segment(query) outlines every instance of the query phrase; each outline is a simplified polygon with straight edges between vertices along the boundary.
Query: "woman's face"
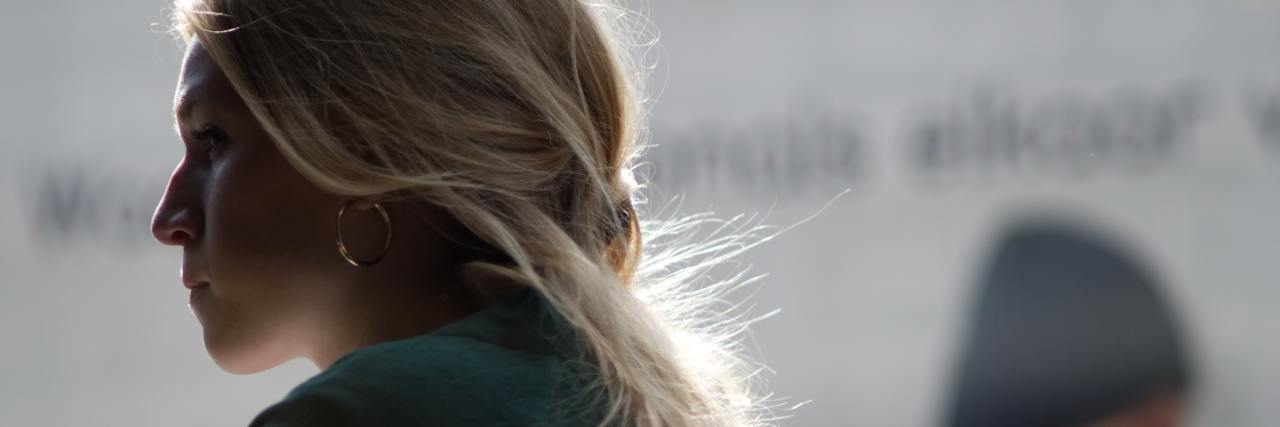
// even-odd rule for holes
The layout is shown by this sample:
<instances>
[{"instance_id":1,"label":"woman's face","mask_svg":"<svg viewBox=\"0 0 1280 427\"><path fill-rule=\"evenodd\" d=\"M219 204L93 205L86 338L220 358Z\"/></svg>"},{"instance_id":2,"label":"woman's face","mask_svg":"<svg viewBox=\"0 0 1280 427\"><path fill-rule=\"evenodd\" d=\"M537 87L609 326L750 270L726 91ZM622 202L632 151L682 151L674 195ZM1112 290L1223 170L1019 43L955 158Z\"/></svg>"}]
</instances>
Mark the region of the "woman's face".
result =
<instances>
[{"instance_id":1,"label":"woman's face","mask_svg":"<svg viewBox=\"0 0 1280 427\"><path fill-rule=\"evenodd\" d=\"M191 45L185 57L175 97L177 130L186 152L174 171L153 218L152 232L161 243L183 247L182 282L191 289L190 306L202 325L206 350L223 369L241 374L260 371L301 355L303 342L333 301L333 286L347 268L334 249L335 213L344 200L311 184L284 159L225 76L197 41Z\"/></svg>"}]
</instances>

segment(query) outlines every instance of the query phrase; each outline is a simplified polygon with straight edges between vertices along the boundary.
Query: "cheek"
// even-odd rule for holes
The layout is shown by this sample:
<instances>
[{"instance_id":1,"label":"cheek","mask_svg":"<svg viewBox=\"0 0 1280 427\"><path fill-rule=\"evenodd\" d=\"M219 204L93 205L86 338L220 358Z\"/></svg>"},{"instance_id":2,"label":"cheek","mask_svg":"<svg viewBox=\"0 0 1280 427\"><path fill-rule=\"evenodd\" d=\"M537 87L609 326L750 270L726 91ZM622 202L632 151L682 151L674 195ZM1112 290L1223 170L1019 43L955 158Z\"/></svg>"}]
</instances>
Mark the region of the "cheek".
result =
<instances>
[{"instance_id":1,"label":"cheek","mask_svg":"<svg viewBox=\"0 0 1280 427\"><path fill-rule=\"evenodd\" d=\"M273 161L269 155L247 153L236 158L230 158L216 170L207 205L207 247L211 280L228 302L236 302L248 311L257 306L266 307L277 313L308 300L304 294L317 291L316 281L324 277L334 258L332 238L335 211L329 213L330 198L306 181L281 160Z\"/></svg>"}]
</instances>

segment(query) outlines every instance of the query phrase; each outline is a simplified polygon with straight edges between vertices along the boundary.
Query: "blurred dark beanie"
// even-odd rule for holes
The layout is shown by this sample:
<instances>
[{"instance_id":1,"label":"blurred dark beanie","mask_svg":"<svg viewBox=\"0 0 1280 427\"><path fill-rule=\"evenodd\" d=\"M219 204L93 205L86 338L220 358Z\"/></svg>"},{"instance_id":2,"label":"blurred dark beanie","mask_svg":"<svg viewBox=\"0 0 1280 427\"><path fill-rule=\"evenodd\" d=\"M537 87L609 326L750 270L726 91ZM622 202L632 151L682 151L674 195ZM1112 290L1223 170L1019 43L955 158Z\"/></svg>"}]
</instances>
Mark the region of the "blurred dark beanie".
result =
<instances>
[{"instance_id":1,"label":"blurred dark beanie","mask_svg":"<svg viewBox=\"0 0 1280 427\"><path fill-rule=\"evenodd\" d=\"M1042 224L1024 224L1007 231L998 242L990 263L980 280L960 363L946 425L954 427L1045 427L1081 425L1140 402L1160 391L1186 389L1191 379L1176 320L1152 275L1120 248L1081 230Z\"/></svg>"}]
</instances>

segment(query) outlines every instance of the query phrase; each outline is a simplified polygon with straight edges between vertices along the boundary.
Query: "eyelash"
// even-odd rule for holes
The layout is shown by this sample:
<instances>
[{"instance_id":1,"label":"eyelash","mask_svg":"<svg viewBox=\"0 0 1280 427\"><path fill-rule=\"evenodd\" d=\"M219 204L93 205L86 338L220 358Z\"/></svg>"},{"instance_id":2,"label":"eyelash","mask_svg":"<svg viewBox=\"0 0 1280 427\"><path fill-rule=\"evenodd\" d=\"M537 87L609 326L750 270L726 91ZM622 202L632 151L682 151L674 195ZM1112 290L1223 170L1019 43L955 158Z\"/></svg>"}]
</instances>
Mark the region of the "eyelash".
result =
<instances>
[{"instance_id":1,"label":"eyelash","mask_svg":"<svg viewBox=\"0 0 1280 427\"><path fill-rule=\"evenodd\" d=\"M208 125L192 133L192 139L206 143L210 152L221 144L225 142L226 138L225 134L218 128L212 125Z\"/></svg>"}]
</instances>

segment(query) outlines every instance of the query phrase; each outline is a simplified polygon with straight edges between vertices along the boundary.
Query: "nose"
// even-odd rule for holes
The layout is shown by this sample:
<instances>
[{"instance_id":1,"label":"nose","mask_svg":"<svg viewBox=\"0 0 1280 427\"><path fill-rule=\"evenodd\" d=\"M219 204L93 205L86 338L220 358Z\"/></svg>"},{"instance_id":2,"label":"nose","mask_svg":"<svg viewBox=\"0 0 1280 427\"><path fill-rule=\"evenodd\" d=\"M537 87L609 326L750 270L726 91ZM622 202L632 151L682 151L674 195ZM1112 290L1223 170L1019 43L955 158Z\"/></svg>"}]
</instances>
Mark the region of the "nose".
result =
<instances>
[{"instance_id":1,"label":"nose","mask_svg":"<svg viewBox=\"0 0 1280 427\"><path fill-rule=\"evenodd\" d=\"M202 231L203 217L199 202L200 198L198 192L197 183L189 175L181 162L172 175L152 218L151 229L154 238L159 242L166 245L181 246L199 237Z\"/></svg>"}]
</instances>

